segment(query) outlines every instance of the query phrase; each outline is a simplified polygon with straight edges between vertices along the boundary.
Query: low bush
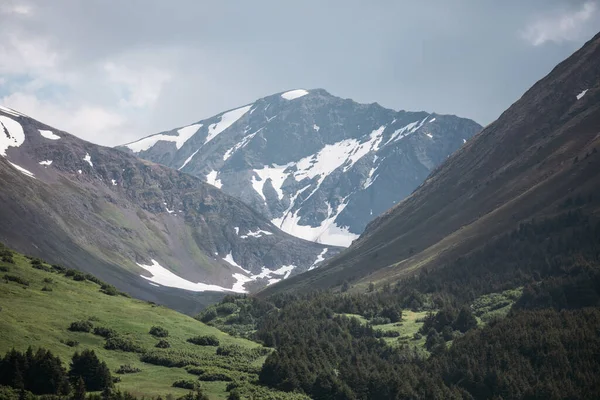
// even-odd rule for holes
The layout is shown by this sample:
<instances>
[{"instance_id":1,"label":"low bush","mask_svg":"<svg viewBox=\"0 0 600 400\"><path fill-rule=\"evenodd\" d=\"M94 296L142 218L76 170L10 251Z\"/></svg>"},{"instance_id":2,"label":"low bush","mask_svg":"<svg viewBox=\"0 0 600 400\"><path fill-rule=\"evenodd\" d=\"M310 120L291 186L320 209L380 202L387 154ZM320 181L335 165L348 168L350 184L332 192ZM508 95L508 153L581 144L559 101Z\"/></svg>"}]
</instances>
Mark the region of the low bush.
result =
<instances>
[{"instance_id":1,"label":"low bush","mask_svg":"<svg viewBox=\"0 0 600 400\"><path fill-rule=\"evenodd\" d=\"M66 339L68 340L61 340L61 344L62 343L70 347L75 347L79 345L79 341L74 340L70 339Z\"/></svg>"},{"instance_id":2,"label":"low bush","mask_svg":"<svg viewBox=\"0 0 600 400\"><path fill-rule=\"evenodd\" d=\"M48 283L50 284L54 282L52 278L44 278L43 281L44 283Z\"/></svg>"},{"instance_id":3,"label":"low bush","mask_svg":"<svg viewBox=\"0 0 600 400\"><path fill-rule=\"evenodd\" d=\"M126 352L130 352L139 353L143 352L143 349L128 338L126 338L119 336L107 338L104 348L108 350L118 350Z\"/></svg>"},{"instance_id":4,"label":"low bush","mask_svg":"<svg viewBox=\"0 0 600 400\"><path fill-rule=\"evenodd\" d=\"M13 282L21 284L25 286L29 286L29 281L26 280L20 277L15 275L5 274L3 278L7 283L9 282Z\"/></svg>"},{"instance_id":5,"label":"low bush","mask_svg":"<svg viewBox=\"0 0 600 400\"><path fill-rule=\"evenodd\" d=\"M213 335L208 335L204 336L198 336L190 338L187 339L187 342L202 346L219 346L219 341L217 337Z\"/></svg>"},{"instance_id":6,"label":"low bush","mask_svg":"<svg viewBox=\"0 0 600 400\"><path fill-rule=\"evenodd\" d=\"M132 366L128 364L124 365L121 365L115 372L118 374L129 374L141 372L141 369Z\"/></svg>"},{"instance_id":7,"label":"low bush","mask_svg":"<svg viewBox=\"0 0 600 400\"><path fill-rule=\"evenodd\" d=\"M152 335L156 337L162 337L160 338L168 337L169 334L167 329L164 328L159 326L152 326L149 332Z\"/></svg>"},{"instance_id":8,"label":"low bush","mask_svg":"<svg viewBox=\"0 0 600 400\"><path fill-rule=\"evenodd\" d=\"M61 273L66 273L67 271L68 270L64 267L60 265L56 264L52 264L51 267L54 271Z\"/></svg>"},{"instance_id":9,"label":"low bush","mask_svg":"<svg viewBox=\"0 0 600 400\"><path fill-rule=\"evenodd\" d=\"M81 321L76 321L71 323L68 329L71 331L76 332L89 332L93 329L93 325L90 321L84 320L79 320Z\"/></svg>"},{"instance_id":10,"label":"low bush","mask_svg":"<svg viewBox=\"0 0 600 400\"><path fill-rule=\"evenodd\" d=\"M86 279L85 275L81 273L77 273L73 276L73 280L76 281L85 281Z\"/></svg>"},{"instance_id":11,"label":"low bush","mask_svg":"<svg viewBox=\"0 0 600 400\"><path fill-rule=\"evenodd\" d=\"M173 382L172 386L174 387L192 390L194 390L198 387L198 383L194 381L190 380L185 380L181 379L183 380L178 380L174 382Z\"/></svg>"},{"instance_id":12,"label":"low bush","mask_svg":"<svg viewBox=\"0 0 600 400\"><path fill-rule=\"evenodd\" d=\"M8 272L10 270L9 267L4 266L0 266L0 272Z\"/></svg>"},{"instance_id":13,"label":"low bush","mask_svg":"<svg viewBox=\"0 0 600 400\"><path fill-rule=\"evenodd\" d=\"M113 286L108 284L103 284L101 285L101 289L100 291L105 294L112 296L115 296L119 294L118 290Z\"/></svg>"},{"instance_id":14,"label":"low bush","mask_svg":"<svg viewBox=\"0 0 600 400\"><path fill-rule=\"evenodd\" d=\"M41 290L47 292L51 292L53 291L52 287L46 286L47 285L43 286Z\"/></svg>"},{"instance_id":15,"label":"low bush","mask_svg":"<svg viewBox=\"0 0 600 400\"><path fill-rule=\"evenodd\" d=\"M210 367L187 367L186 369L188 373L198 375L198 380L207 382L212 381L218 381L231 382L235 380L234 377L235 375L239 375L239 373L234 373L230 371L220 368Z\"/></svg>"},{"instance_id":16,"label":"low bush","mask_svg":"<svg viewBox=\"0 0 600 400\"><path fill-rule=\"evenodd\" d=\"M114 337L118 335L116 331L114 329L105 327L95 327L93 331L94 334L105 338L109 338Z\"/></svg>"},{"instance_id":17,"label":"low bush","mask_svg":"<svg viewBox=\"0 0 600 400\"><path fill-rule=\"evenodd\" d=\"M155 346L157 348L169 348L171 347L170 343L166 340L165 339L161 339Z\"/></svg>"}]
</instances>

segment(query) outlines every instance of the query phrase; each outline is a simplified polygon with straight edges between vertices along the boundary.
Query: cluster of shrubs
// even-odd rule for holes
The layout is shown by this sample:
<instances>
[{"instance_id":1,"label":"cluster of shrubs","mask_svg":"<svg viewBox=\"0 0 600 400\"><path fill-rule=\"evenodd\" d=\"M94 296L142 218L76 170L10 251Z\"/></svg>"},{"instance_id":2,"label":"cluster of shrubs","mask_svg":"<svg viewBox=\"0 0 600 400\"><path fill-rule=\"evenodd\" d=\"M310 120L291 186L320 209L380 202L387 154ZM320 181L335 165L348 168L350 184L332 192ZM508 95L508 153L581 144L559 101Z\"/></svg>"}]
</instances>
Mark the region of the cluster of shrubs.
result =
<instances>
[{"instance_id":1,"label":"cluster of shrubs","mask_svg":"<svg viewBox=\"0 0 600 400\"><path fill-rule=\"evenodd\" d=\"M117 332L114 329L105 327L95 327L93 331L94 335L100 336L108 339L109 338L118 336Z\"/></svg>"},{"instance_id":2,"label":"cluster of shrubs","mask_svg":"<svg viewBox=\"0 0 600 400\"><path fill-rule=\"evenodd\" d=\"M166 349L171 347L170 343L166 340L165 339L161 339L155 346L157 348Z\"/></svg>"},{"instance_id":3,"label":"cluster of shrubs","mask_svg":"<svg viewBox=\"0 0 600 400\"><path fill-rule=\"evenodd\" d=\"M145 350L138 345L131 340L131 339L119 336L115 336L113 337L109 337L106 341L104 348L108 350L118 350L126 352L142 353Z\"/></svg>"},{"instance_id":4,"label":"cluster of shrubs","mask_svg":"<svg viewBox=\"0 0 600 400\"><path fill-rule=\"evenodd\" d=\"M187 367L186 369L188 373L198 375L198 380L207 382L214 381L219 381L230 382L235 381L230 371L221 368L209 367Z\"/></svg>"},{"instance_id":5,"label":"cluster of shrubs","mask_svg":"<svg viewBox=\"0 0 600 400\"><path fill-rule=\"evenodd\" d=\"M84 332L88 333L92 331L93 327L93 325L91 321L87 320L79 320L81 321L76 321L71 323L68 329L69 330L75 332Z\"/></svg>"},{"instance_id":6,"label":"cluster of shrubs","mask_svg":"<svg viewBox=\"0 0 600 400\"><path fill-rule=\"evenodd\" d=\"M6 274L3 277L3 278L7 283L10 282L14 282L25 286L29 286L29 281L28 281L25 279L16 275Z\"/></svg>"},{"instance_id":7,"label":"cluster of shrubs","mask_svg":"<svg viewBox=\"0 0 600 400\"><path fill-rule=\"evenodd\" d=\"M115 372L118 374L129 374L141 372L141 369L132 366L128 364L124 365L121 365Z\"/></svg>"},{"instance_id":8,"label":"cluster of shrubs","mask_svg":"<svg viewBox=\"0 0 600 400\"><path fill-rule=\"evenodd\" d=\"M185 380L181 379L183 380L178 380L174 382L173 382L172 386L174 387L192 390L194 390L199 386L197 382L190 380Z\"/></svg>"},{"instance_id":9,"label":"cluster of shrubs","mask_svg":"<svg viewBox=\"0 0 600 400\"><path fill-rule=\"evenodd\" d=\"M203 346L219 346L220 343L217 337L213 335L206 335L204 336L198 336L190 338L187 339L187 342L198 345Z\"/></svg>"},{"instance_id":10,"label":"cluster of shrubs","mask_svg":"<svg viewBox=\"0 0 600 400\"><path fill-rule=\"evenodd\" d=\"M167 329L164 328L159 326L152 326L149 332L152 335L156 337L165 338L163 337L168 337L169 334Z\"/></svg>"}]
</instances>

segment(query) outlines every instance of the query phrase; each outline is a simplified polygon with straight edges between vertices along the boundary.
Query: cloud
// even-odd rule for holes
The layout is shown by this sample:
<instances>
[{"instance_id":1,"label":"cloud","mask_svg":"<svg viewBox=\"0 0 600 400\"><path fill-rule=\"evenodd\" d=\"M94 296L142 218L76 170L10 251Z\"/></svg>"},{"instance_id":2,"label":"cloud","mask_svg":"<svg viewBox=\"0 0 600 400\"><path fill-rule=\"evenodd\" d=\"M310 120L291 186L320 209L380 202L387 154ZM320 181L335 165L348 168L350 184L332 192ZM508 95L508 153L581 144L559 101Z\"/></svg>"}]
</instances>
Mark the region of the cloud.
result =
<instances>
[{"instance_id":1,"label":"cloud","mask_svg":"<svg viewBox=\"0 0 600 400\"><path fill-rule=\"evenodd\" d=\"M114 143L121 135L122 129L126 127L126 120L118 114L98 106L90 104L71 104L40 100L36 95L17 92L0 99L0 104L10 107L56 128L75 134L83 138L93 138L95 142Z\"/></svg>"},{"instance_id":2,"label":"cloud","mask_svg":"<svg viewBox=\"0 0 600 400\"><path fill-rule=\"evenodd\" d=\"M24 4L17 4L13 5L9 5L1 6L0 9L0 13L9 14L25 15L29 15L32 11L32 7L30 5Z\"/></svg>"},{"instance_id":3,"label":"cloud","mask_svg":"<svg viewBox=\"0 0 600 400\"><path fill-rule=\"evenodd\" d=\"M586 1L578 9L567 10L563 9L548 15L541 16L532 21L521 33L523 38L529 43L534 46L539 46L549 42L560 44L566 42L577 41L586 36L589 29L588 24L596 19L598 8L597 2L593 1Z\"/></svg>"},{"instance_id":4,"label":"cloud","mask_svg":"<svg viewBox=\"0 0 600 400\"><path fill-rule=\"evenodd\" d=\"M140 108L154 105L160 95L162 87L171 79L171 75L156 68L150 68L132 69L122 65L116 65L111 62L104 64L104 69L107 73L109 82L123 86L126 90L126 96L120 99L119 104L123 106L128 106Z\"/></svg>"}]
</instances>

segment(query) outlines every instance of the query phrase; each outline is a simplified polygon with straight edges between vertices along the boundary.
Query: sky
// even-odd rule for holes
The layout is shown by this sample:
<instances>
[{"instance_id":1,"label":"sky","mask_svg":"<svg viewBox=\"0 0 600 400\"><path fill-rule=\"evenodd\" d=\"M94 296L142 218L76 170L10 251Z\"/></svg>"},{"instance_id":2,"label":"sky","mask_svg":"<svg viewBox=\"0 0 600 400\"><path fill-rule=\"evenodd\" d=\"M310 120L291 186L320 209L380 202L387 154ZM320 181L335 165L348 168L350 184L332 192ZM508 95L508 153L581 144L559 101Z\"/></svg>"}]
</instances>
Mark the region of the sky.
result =
<instances>
[{"instance_id":1,"label":"sky","mask_svg":"<svg viewBox=\"0 0 600 400\"><path fill-rule=\"evenodd\" d=\"M391 109L435 112L471 118L483 125L490 123L556 65L600 31L600 0L420 0L308 0L298 1L268 0L243 1L161 0L0 0L0 104L17 110L43 122L98 144L114 146L148 135L193 123L268 95L296 88L323 88L337 96L365 103L376 102Z\"/></svg>"}]
</instances>

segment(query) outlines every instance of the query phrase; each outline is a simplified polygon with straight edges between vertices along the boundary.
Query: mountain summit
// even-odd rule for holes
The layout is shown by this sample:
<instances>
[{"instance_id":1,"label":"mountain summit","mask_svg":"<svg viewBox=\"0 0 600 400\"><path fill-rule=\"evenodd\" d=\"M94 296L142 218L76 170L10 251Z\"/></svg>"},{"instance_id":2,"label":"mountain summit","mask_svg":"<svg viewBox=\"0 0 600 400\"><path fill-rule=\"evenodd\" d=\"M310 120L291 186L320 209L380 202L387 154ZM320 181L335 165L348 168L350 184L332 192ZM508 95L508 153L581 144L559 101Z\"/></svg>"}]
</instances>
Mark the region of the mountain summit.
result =
<instances>
[{"instance_id":1,"label":"mountain summit","mask_svg":"<svg viewBox=\"0 0 600 400\"><path fill-rule=\"evenodd\" d=\"M470 120L453 116L390 110L375 104L360 104L348 99L338 98L321 89L309 90L297 89L262 98L252 103L181 128L153 135L117 148L202 178L248 204L285 232L307 240L330 245L347 246L362 233L368 222L410 194L427 176L431 171L481 129L480 125Z\"/></svg>"}]
</instances>

